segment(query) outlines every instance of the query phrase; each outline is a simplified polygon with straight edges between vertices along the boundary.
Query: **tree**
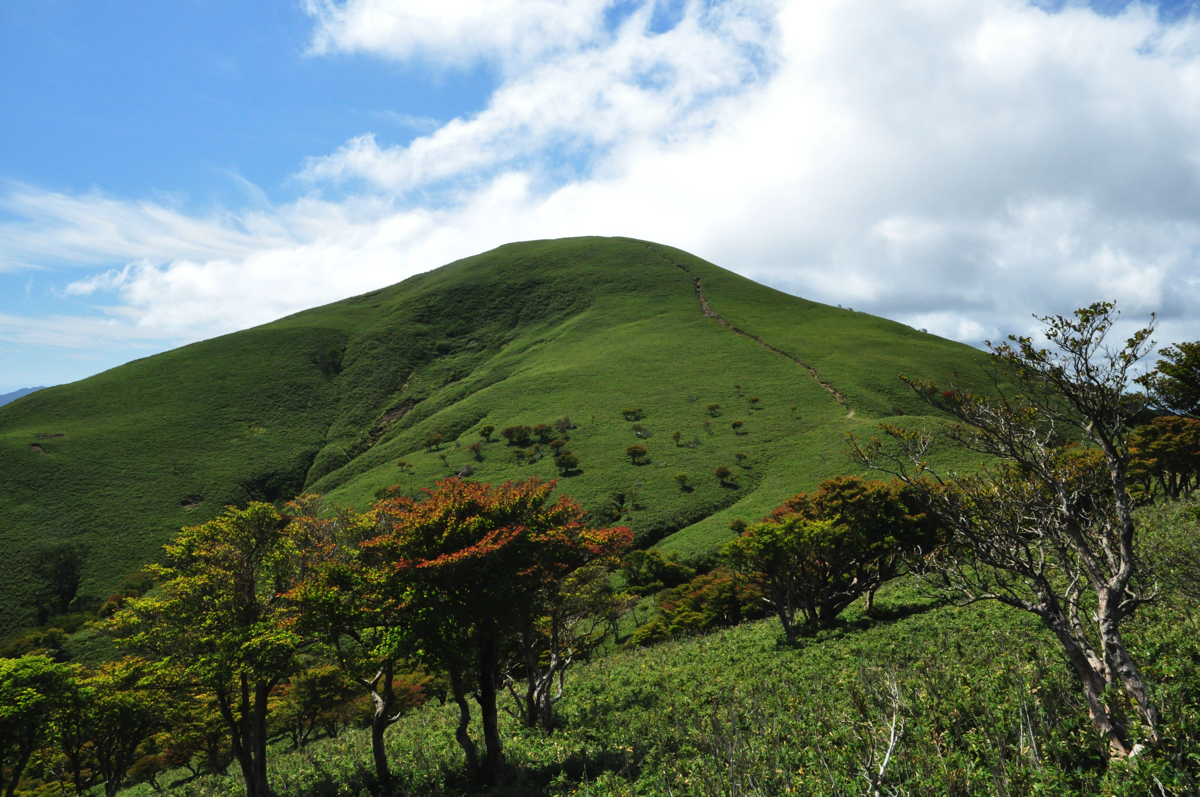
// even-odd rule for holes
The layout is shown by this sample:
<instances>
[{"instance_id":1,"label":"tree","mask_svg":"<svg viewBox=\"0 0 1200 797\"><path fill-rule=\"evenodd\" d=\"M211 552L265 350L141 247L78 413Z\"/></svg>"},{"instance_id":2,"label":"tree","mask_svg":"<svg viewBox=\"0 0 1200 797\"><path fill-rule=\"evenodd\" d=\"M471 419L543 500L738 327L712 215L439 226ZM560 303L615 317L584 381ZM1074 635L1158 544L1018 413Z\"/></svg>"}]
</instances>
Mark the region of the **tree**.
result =
<instances>
[{"instance_id":1,"label":"tree","mask_svg":"<svg viewBox=\"0 0 1200 797\"><path fill-rule=\"evenodd\" d=\"M475 442L468 446L468 449L477 461L483 461L482 452L482 444L479 442Z\"/></svg>"},{"instance_id":2,"label":"tree","mask_svg":"<svg viewBox=\"0 0 1200 797\"><path fill-rule=\"evenodd\" d=\"M564 475L577 469L579 465L579 460L571 451L564 449L559 449L554 456L554 464L560 471Z\"/></svg>"},{"instance_id":3,"label":"tree","mask_svg":"<svg viewBox=\"0 0 1200 797\"><path fill-rule=\"evenodd\" d=\"M738 465L744 467L746 466L744 464L748 457L745 453L740 452L736 452L734 455Z\"/></svg>"},{"instance_id":4,"label":"tree","mask_svg":"<svg viewBox=\"0 0 1200 797\"><path fill-rule=\"evenodd\" d=\"M664 558L658 550L630 550L623 559L622 574L631 594L638 595L650 594L685 583L696 576L695 570L680 562L677 554L673 553Z\"/></svg>"},{"instance_id":5,"label":"tree","mask_svg":"<svg viewBox=\"0 0 1200 797\"><path fill-rule=\"evenodd\" d=\"M67 760L77 794L85 794L92 785L102 780L106 797L114 797L121 788L129 771L141 756L141 746L158 728L166 726L173 711L160 706L161 698L151 687L156 675L152 665L135 657L103 665L96 672L84 672L63 693L61 707L54 725L54 735L57 746Z\"/></svg>"},{"instance_id":6,"label":"tree","mask_svg":"<svg viewBox=\"0 0 1200 797\"><path fill-rule=\"evenodd\" d=\"M742 434L741 430L745 421L739 420L731 422L731 427L736 435Z\"/></svg>"},{"instance_id":7,"label":"tree","mask_svg":"<svg viewBox=\"0 0 1200 797\"><path fill-rule=\"evenodd\" d=\"M913 564L968 601L994 600L1035 615L1053 633L1080 680L1094 727L1106 738L1113 756L1126 756L1137 751L1116 695L1123 695L1140 717L1145 741L1156 743L1158 714L1148 686L1124 643L1121 626L1154 595L1138 588L1133 505L1128 490L1130 419L1139 409L1127 394L1130 371L1151 347L1152 324L1135 332L1119 349L1104 343L1118 316L1112 303L1096 303L1073 314L1040 318L1054 350L1038 348L1029 337L1010 337L1008 343L990 346L994 364L990 394L980 395L957 383L945 389L931 382L905 380L921 397L957 420L948 437L953 443L999 461L973 475L941 480L924 459L932 439L928 434L884 426L891 445L876 440L852 446L864 463L893 473L921 492L928 507L949 530L948 545Z\"/></svg>"},{"instance_id":8,"label":"tree","mask_svg":"<svg viewBox=\"0 0 1200 797\"><path fill-rule=\"evenodd\" d=\"M335 375L340 373L342 364L343 356L342 347L337 345L331 345L319 352L315 359L320 370L327 375Z\"/></svg>"},{"instance_id":9,"label":"tree","mask_svg":"<svg viewBox=\"0 0 1200 797\"><path fill-rule=\"evenodd\" d=\"M715 476L723 486L732 476L732 471L726 466L722 465L717 467L714 472Z\"/></svg>"},{"instance_id":10,"label":"tree","mask_svg":"<svg viewBox=\"0 0 1200 797\"><path fill-rule=\"evenodd\" d=\"M426 437L422 443L427 452L431 451L440 446L443 441L443 436L439 433L435 432Z\"/></svg>"},{"instance_id":11,"label":"tree","mask_svg":"<svg viewBox=\"0 0 1200 797\"><path fill-rule=\"evenodd\" d=\"M706 406L706 411L710 416L715 417L719 416L721 413L721 405L717 403L713 403Z\"/></svg>"},{"instance_id":12,"label":"tree","mask_svg":"<svg viewBox=\"0 0 1200 797\"><path fill-rule=\"evenodd\" d=\"M184 767L195 778L205 771L215 775L226 775L231 756L228 740L228 732L212 694L184 693L166 713L170 729L163 729L143 742L140 756L130 769L129 777L137 781L149 781L157 792L162 790L157 783L157 774ZM165 686L161 682L155 685L160 689L159 696L175 691L175 683Z\"/></svg>"},{"instance_id":13,"label":"tree","mask_svg":"<svg viewBox=\"0 0 1200 797\"><path fill-rule=\"evenodd\" d=\"M637 465L641 464L648 457L648 452L646 448L637 444L627 447L625 453L631 460L632 464Z\"/></svg>"},{"instance_id":14,"label":"tree","mask_svg":"<svg viewBox=\"0 0 1200 797\"><path fill-rule=\"evenodd\" d=\"M678 448L680 446L680 442L682 437L682 433L680 431L676 431L672 433L672 438Z\"/></svg>"},{"instance_id":15,"label":"tree","mask_svg":"<svg viewBox=\"0 0 1200 797\"><path fill-rule=\"evenodd\" d=\"M518 446L524 446L529 444L532 440L533 431L532 427L521 425L507 427L500 432L500 436L507 441L509 445Z\"/></svg>"},{"instance_id":16,"label":"tree","mask_svg":"<svg viewBox=\"0 0 1200 797\"><path fill-rule=\"evenodd\" d=\"M50 730L53 717L76 677L77 668L71 665L58 663L43 655L28 655L15 659L0 659L0 788L7 797L13 797L19 784L25 768L34 752L42 746Z\"/></svg>"},{"instance_id":17,"label":"tree","mask_svg":"<svg viewBox=\"0 0 1200 797\"><path fill-rule=\"evenodd\" d=\"M941 541L937 517L926 512L920 491L902 482L887 483L868 480L858 476L839 476L821 482L815 493L800 493L791 497L765 519L770 522L782 522L795 514L813 522L824 520L853 530L862 547L845 553L850 554L854 575L851 582L858 595L865 595L865 610L870 614L875 594L879 587L899 574L903 557L918 551L932 551Z\"/></svg>"},{"instance_id":18,"label":"tree","mask_svg":"<svg viewBox=\"0 0 1200 797\"><path fill-rule=\"evenodd\" d=\"M325 729L330 737L337 736L337 718L347 705L351 705L360 688L349 680L344 670L334 665L318 664L291 677L288 683L278 686L272 698L276 704L273 710L276 728L291 741L293 750L305 746L314 732L319 729ZM330 722L333 718L332 733Z\"/></svg>"},{"instance_id":19,"label":"tree","mask_svg":"<svg viewBox=\"0 0 1200 797\"><path fill-rule=\"evenodd\" d=\"M1200 342L1190 342L1166 347L1160 351L1160 357L1154 370L1134 380L1138 384L1144 388L1151 405L1171 414L1195 417L1200 417Z\"/></svg>"},{"instance_id":20,"label":"tree","mask_svg":"<svg viewBox=\"0 0 1200 797\"><path fill-rule=\"evenodd\" d=\"M439 482L423 502L400 497L377 508L382 534L362 544L369 555L390 564L388 591L391 603L404 613L403 627L414 643L435 657L449 676L460 711L464 711L467 680L474 679L486 746L485 772L493 784L502 778L505 766L497 719L497 698L506 646L551 613L560 584L579 568L614 555L632 539L628 528L591 530L583 524L583 508L564 497L551 504L548 497L555 484L531 480L492 486L450 479ZM470 766L475 754L464 723L457 734Z\"/></svg>"},{"instance_id":21,"label":"tree","mask_svg":"<svg viewBox=\"0 0 1200 797\"><path fill-rule=\"evenodd\" d=\"M697 576L671 589L658 591L655 597L655 617L635 630L629 642L637 647L721 627L736 625L744 620L761 616L762 592L758 584L738 575L727 568L719 567L706 574Z\"/></svg>"},{"instance_id":22,"label":"tree","mask_svg":"<svg viewBox=\"0 0 1200 797\"><path fill-rule=\"evenodd\" d=\"M757 576L766 585L769 595L766 599L777 615L789 644L795 644L798 634L795 618L798 611L802 611L808 624L815 624L819 619L827 626L841 609L836 607L845 599L844 578L848 563L839 556L841 546L850 535L844 528L839 530L830 521L810 521L798 515L781 522L755 524L723 548L722 553L736 571ZM822 617L819 599L823 593L832 598L829 581L834 581L841 587L832 611Z\"/></svg>"},{"instance_id":23,"label":"tree","mask_svg":"<svg viewBox=\"0 0 1200 797\"><path fill-rule=\"evenodd\" d=\"M796 494L762 523L743 526L739 538L728 544L723 552L735 570L759 577L768 588L768 601L779 618L790 644L798 637L794 617L800 612L808 626L832 626L838 615L854 601L865 594L869 611L875 591L884 583L898 575L902 554L931 548L936 540L932 519L914 507L920 497L904 485L890 485L851 476L826 480L814 494Z\"/></svg>"},{"instance_id":24,"label":"tree","mask_svg":"<svg viewBox=\"0 0 1200 797\"><path fill-rule=\"evenodd\" d=\"M291 524L296 535L315 541L308 546L317 552L312 566L286 597L297 610L290 620L296 632L315 640L318 650L342 669L372 701L371 738L373 762L381 796L390 797L395 786L384 746L385 731L399 719L407 705L395 688L397 673L405 667L405 656L415 655L415 648L401 631L407 607L392 594L391 565L362 544L380 534L377 513L362 515L341 509L334 517L322 516L320 497L306 494L289 506L295 514ZM403 498L393 498L376 506L385 506Z\"/></svg>"},{"instance_id":25,"label":"tree","mask_svg":"<svg viewBox=\"0 0 1200 797\"><path fill-rule=\"evenodd\" d=\"M555 728L554 704L562 699L566 671L575 662L585 658L601 645L609 628L615 627L627 605L624 596L616 594L611 585L611 555L568 572L559 579L549 579L544 588L544 614L519 634L519 653L513 655L506 682L517 708L516 715L527 728L539 727L548 734ZM618 538L610 545L610 554L614 554L632 539ZM523 679L525 683L524 695L518 695L516 686Z\"/></svg>"},{"instance_id":26,"label":"tree","mask_svg":"<svg viewBox=\"0 0 1200 797\"><path fill-rule=\"evenodd\" d=\"M643 408L637 407L627 408L622 410L622 414L625 420L631 422L641 420L644 416Z\"/></svg>"},{"instance_id":27,"label":"tree","mask_svg":"<svg viewBox=\"0 0 1200 797\"><path fill-rule=\"evenodd\" d=\"M272 689L290 672L302 640L284 624L290 609L284 596L304 574L308 542L288 527L272 505L253 501L246 509L229 508L214 520L200 526L187 527L165 548L168 565L150 568L163 583L161 597L145 597L130 601L111 619L109 627L133 646L158 656L183 684L212 692L226 727L234 757L241 768L249 797L264 797L270 792L267 781L268 701Z\"/></svg>"},{"instance_id":28,"label":"tree","mask_svg":"<svg viewBox=\"0 0 1200 797\"><path fill-rule=\"evenodd\" d=\"M40 599L40 615L65 614L77 595L82 580L86 556L85 547L76 541L46 546L34 554L32 568L33 574L38 583L37 593Z\"/></svg>"},{"instance_id":29,"label":"tree","mask_svg":"<svg viewBox=\"0 0 1200 797\"><path fill-rule=\"evenodd\" d=\"M690 486L689 481L689 476L685 473L679 473L674 476L675 481L679 484L680 490L685 492L689 490Z\"/></svg>"},{"instance_id":30,"label":"tree","mask_svg":"<svg viewBox=\"0 0 1200 797\"><path fill-rule=\"evenodd\" d=\"M1162 416L1131 432L1129 440L1129 457L1128 475L1130 482L1140 487L1144 496L1151 497L1158 490L1169 499L1176 499L1200 487L1200 420L1175 416Z\"/></svg>"},{"instance_id":31,"label":"tree","mask_svg":"<svg viewBox=\"0 0 1200 797\"><path fill-rule=\"evenodd\" d=\"M480 429L479 434L484 440L486 442L491 442L491 436L495 430L494 426L490 425L486 425Z\"/></svg>"},{"instance_id":32,"label":"tree","mask_svg":"<svg viewBox=\"0 0 1200 797\"><path fill-rule=\"evenodd\" d=\"M758 405L761 400L760 397L755 396L748 399L752 409L759 409Z\"/></svg>"}]
</instances>

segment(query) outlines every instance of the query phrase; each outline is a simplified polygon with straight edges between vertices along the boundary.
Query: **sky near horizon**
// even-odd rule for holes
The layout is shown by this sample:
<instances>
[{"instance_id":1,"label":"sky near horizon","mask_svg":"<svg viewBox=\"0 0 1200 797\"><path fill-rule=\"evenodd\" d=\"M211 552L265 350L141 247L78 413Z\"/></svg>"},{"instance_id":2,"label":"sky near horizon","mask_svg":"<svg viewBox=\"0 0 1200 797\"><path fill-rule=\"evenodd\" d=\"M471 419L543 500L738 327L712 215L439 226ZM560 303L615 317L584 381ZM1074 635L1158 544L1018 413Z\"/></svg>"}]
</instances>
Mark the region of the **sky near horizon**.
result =
<instances>
[{"instance_id":1,"label":"sky near horizon","mask_svg":"<svg viewBox=\"0 0 1200 797\"><path fill-rule=\"evenodd\" d=\"M1195 2L972 0L409 0L123 0L14 0L0 5L0 392L73 381L137 358L380 287L509 241L590 234L635 236L667 243L795 295L878 314L971 344L1036 329L1031 314L1065 313L1096 300L1117 298L1130 324L1158 311L1161 343L1200 339L1200 18Z\"/></svg>"}]
</instances>

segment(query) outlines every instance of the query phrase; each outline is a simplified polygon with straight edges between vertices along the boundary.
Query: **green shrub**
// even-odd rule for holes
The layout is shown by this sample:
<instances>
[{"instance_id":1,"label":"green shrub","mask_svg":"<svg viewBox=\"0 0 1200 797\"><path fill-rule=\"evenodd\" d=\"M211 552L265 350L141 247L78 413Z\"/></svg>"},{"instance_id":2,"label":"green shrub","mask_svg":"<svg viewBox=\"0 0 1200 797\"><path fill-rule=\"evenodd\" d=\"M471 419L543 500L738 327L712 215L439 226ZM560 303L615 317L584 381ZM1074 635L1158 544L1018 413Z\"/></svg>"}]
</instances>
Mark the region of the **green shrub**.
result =
<instances>
[{"instance_id":1,"label":"green shrub","mask_svg":"<svg viewBox=\"0 0 1200 797\"><path fill-rule=\"evenodd\" d=\"M527 446L532 441L533 435L533 430L530 426L524 425L514 425L501 430L500 436L507 441L509 445L518 446Z\"/></svg>"},{"instance_id":2,"label":"green shrub","mask_svg":"<svg viewBox=\"0 0 1200 797\"><path fill-rule=\"evenodd\" d=\"M564 475L578 469L579 461L577 457L570 451L565 449L558 449L554 456L554 464L560 471Z\"/></svg>"},{"instance_id":3,"label":"green shrub","mask_svg":"<svg viewBox=\"0 0 1200 797\"><path fill-rule=\"evenodd\" d=\"M657 593L665 588L672 588L687 582L696 576L696 570L680 562L676 554L671 554L665 557L656 549L629 551L623 559L621 573L627 585L627 591L636 595L645 595Z\"/></svg>"},{"instance_id":4,"label":"green shrub","mask_svg":"<svg viewBox=\"0 0 1200 797\"><path fill-rule=\"evenodd\" d=\"M631 637L630 644L636 646L649 645L718 628L736 625L748 619L762 616L763 592L753 581L742 579L726 568L718 568L707 574L698 576L678 587L660 592L655 599L655 616L651 621L638 628Z\"/></svg>"}]
</instances>

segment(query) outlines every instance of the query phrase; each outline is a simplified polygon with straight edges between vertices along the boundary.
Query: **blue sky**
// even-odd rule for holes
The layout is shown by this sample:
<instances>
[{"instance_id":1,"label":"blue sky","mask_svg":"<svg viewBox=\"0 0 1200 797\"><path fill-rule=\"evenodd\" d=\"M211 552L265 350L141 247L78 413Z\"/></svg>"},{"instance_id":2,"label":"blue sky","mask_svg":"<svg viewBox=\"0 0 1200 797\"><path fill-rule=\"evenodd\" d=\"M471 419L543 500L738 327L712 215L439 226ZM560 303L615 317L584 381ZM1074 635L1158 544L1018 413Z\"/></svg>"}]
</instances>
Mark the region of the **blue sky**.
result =
<instances>
[{"instance_id":1,"label":"blue sky","mask_svg":"<svg viewBox=\"0 0 1200 797\"><path fill-rule=\"evenodd\" d=\"M1166 339L1195 339L1200 241L1200 123L1194 118L1200 91L1189 76L1200 64L1200 35L1192 2L1027 3L1016 0L716 0L665 3L593 0L450 0L435 7L412 0L205 0L98 2L16 0L0 5L0 391L71 381L140 356L375 288L508 240L586 233L636 235L671 243L790 292L884 315L971 343L1028 327L1031 312L1062 312L1098 298L1118 297L1132 316L1160 310Z\"/></svg>"}]
</instances>

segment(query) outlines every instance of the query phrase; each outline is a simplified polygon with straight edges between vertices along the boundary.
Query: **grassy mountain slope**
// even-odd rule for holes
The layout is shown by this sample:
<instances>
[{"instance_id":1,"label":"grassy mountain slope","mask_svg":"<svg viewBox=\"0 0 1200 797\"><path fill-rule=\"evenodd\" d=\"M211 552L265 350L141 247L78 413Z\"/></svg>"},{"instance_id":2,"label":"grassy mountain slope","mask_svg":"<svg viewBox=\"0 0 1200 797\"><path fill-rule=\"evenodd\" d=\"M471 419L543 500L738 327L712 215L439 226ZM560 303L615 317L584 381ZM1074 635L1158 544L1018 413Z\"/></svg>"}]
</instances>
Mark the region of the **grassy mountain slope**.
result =
<instances>
[{"instance_id":1,"label":"grassy mountain slope","mask_svg":"<svg viewBox=\"0 0 1200 797\"><path fill-rule=\"evenodd\" d=\"M598 520L628 522L644 541L689 555L700 555L727 538L730 518L760 516L793 493L850 468L842 444L846 431L866 431L900 407L907 422L922 423L921 409L895 377L902 372L934 377L972 370L982 357L973 349L867 315L816 304L766 288L673 248L626 239L587 238L514 244L437 269L388 288L119 367L81 382L42 390L0 410L0 559L9 577L0 583L0 632L32 619L30 558L40 545L75 539L88 548L84 593L103 598L121 575L153 559L179 526L204 522L227 504L284 500L307 489L342 504L365 508L379 488L395 485L410 493L470 464L479 480L558 476L550 458L522 464L501 440L487 444L478 462L468 450L482 426L533 425L569 416L574 424L567 447L579 457L581 470L562 479L560 490L581 500ZM634 442L647 447L652 464L634 466L624 452ZM645 438L639 438L620 410L642 407ZM723 464L738 474L734 483L720 484L712 472ZM446 440L439 450L425 451L421 441L436 431ZM693 487L682 491L673 477L686 472ZM710 313L702 313L697 280Z\"/></svg>"}]
</instances>

